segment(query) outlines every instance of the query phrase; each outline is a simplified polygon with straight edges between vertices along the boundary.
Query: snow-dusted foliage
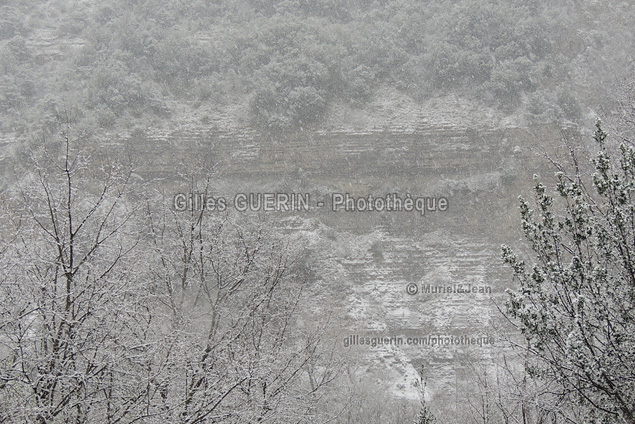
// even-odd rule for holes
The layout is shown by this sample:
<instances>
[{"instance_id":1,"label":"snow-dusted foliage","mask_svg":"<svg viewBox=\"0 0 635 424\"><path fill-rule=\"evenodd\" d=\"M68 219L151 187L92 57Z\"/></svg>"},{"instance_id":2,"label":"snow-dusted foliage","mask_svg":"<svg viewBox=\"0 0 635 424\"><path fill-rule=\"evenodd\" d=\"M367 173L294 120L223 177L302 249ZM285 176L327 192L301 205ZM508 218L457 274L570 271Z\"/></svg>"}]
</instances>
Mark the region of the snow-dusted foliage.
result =
<instances>
[{"instance_id":1,"label":"snow-dusted foliage","mask_svg":"<svg viewBox=\"0 0 635 424\"><path fill-rule=\"evenodd\" d=\"M532 210L526 200L520 199L523 231L535 254L534 263L530 265L519 259L509 247L503 246L504 259L512 268L521 288L509 292L507 311L517 322L528 343L528 350L540 361L530 370L534 375L558 385L558 394L573 405L583 405L589 411L585 422L616 422L635 423L635 296L635 148L624 143L612 150L598 120L595 138L599 151L592 161L594 172L588 176L582 171L583 165L572 155L574 172L568 172L558 163L556 194L551 196L544 185L536 180L535 190L536 210Z\"/></svg>"}]
</instances>

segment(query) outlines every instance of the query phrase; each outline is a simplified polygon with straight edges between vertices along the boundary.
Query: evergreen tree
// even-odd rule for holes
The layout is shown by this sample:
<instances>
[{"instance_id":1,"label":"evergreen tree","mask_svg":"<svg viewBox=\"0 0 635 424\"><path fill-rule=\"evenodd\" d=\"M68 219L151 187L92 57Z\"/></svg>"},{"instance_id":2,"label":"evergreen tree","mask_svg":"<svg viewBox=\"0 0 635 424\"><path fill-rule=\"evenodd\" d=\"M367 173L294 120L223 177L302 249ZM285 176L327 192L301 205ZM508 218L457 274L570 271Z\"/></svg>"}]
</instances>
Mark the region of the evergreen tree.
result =
<instances>
[{"instance_id":1,"label":"evergreen tree","mask_svg":"<svg viewBox=\"0 0 635 424\"><path fill-rule=\"evenodd\" d=\"M503 246L503 260L512 267L521 288L509 292L506 314L515 319L527 340L528 350L539 360L530 373L558 385L562 399L589 408L589 416L601 422L635 423L635 251L635 149L626 143L620 144L616 150L611 148L598 120L594 138L600 150L591 161L594 169L591 175L584 174L582 165L572 153L574 172L567 172L563 166L554 162L558 170L555 196L549 195L545 186L536 179L535 194L537 210L532 210L524 199L519 198L523 231L535 254L534 263L530 265L519 259L508 246Z\"/></svg>"}]
</instances>

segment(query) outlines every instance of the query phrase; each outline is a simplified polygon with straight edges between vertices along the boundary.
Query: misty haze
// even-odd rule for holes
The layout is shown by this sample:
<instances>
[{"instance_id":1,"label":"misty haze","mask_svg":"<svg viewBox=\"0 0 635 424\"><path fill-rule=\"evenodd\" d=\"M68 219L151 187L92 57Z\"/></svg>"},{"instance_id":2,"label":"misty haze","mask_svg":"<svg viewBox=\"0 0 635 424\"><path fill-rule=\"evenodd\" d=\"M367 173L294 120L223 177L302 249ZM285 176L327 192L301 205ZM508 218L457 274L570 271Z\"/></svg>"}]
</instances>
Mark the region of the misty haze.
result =
<instances>
[{"instance_id":1,"label":"misty haze","mask_svg":"<svg viewBox=\"0 0 635 424\"><path fill-rule=\"evenodd\" d=\"M635 6L629 2L521 0L105 0L0 0L0 423L459 424L635 424Z\"/></svg>"}]
</instances>

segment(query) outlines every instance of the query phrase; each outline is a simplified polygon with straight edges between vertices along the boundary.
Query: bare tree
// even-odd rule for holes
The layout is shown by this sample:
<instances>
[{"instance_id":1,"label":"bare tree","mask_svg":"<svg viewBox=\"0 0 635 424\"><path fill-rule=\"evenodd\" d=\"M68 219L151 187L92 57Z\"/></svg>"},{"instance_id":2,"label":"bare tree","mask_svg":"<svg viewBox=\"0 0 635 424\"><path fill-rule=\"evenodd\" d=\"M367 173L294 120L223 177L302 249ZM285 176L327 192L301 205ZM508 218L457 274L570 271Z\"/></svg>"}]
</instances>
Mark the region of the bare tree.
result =
<instances>
[{"instance_id":1,"label":"bare tree","mask_svg":"<svg viewBox=\"0 0 635 424\"><path fill-rule=\"evenodd\" d=\"M560 387L552 382L532 378L530 371L536 364L536 359L530 356L520 341L512 340L493 351L491 360L481 360L477 362L474 358L465 357L460 361L467 365L466 373L463 377L464 387L459 396L459 403L466 406L469 415L465 417L455 417L457 422L482 423L526 424L584 423L584 418L579 407L563 402L559 394Z\"/></svg>"},{"instance_id":2,"label":"bare tree","mask_svg":"<svg viewBox=\"0 0 635 424\"><path fill-rule=\"evenodd\" d=\"M12 234L11 243L3 247L0 316L0 396L2 400L2 416L11 421L23 420L41 423L64 422L87 422L98 416L102 422L120 422L134 414L142 393L134 376L140 365L138 352L145 342L144 331L153 316L143 305L146 291L134 275L135 260L131 253L138 241L131 231L133 213L124 198L130 173L114 165L103 165L101 183L94 183L88 175L95 175L95 170L89 169L86 158L73 153L73 144L80 140L71 138L71 124L67 123L61 132L61 143L48 143L34 160L32 170L22 172L10 206L12 220L4 222L3 230Z\"/></svg>"},{"instance_id":3,"label":"bare tree","mask_svg":"<svg viewBox=\"0 0 635 424\"><path fill-rule=\"evenodd\" d=\"M299 331L296 326L302 300L302 281L297 280L288 239L275 234L253 217L208 211L204 209L178 213L166 202L158 206L149 206L147 210L153 245L151 268L153 291L163 315L162 322L164 344L154 365L160 367L162 397L156 400L155 410L164 420L186 423L211 422L314 422L316 396L322 388L333 380L336 361L331 353L322 350L321 331ZM209 178L202 186L200 192L205 196L209 190ZM196 191L194 182L190 189Z\"/></svg>"},{"instance_id":4,"label":"bare tree","mask_svg":"<svg viewBox=\"0 0 635 424\"><path fill-rule=\"evenodd\" d=\"M278 234L262 222L245 215L211 214L206 210L178 213L160 200L147 199L145 214L133 207L139 196L127 196L131 171L105 164L98 171L89 167L89 159L73 152L77 139L72 139L70 123L62 130L62 143L48 143L33 163L33 171L22 171L2 231L10 236L1 247L0 299L0 420L51 423L63 422L88 423L176 422L195 423L317 422L322 390L335 379L339 362L324 341L324 327L315 324L299 328L296 322L304 305L301 275L293 261L291 239Z\"/></svg>"}]
</instances>

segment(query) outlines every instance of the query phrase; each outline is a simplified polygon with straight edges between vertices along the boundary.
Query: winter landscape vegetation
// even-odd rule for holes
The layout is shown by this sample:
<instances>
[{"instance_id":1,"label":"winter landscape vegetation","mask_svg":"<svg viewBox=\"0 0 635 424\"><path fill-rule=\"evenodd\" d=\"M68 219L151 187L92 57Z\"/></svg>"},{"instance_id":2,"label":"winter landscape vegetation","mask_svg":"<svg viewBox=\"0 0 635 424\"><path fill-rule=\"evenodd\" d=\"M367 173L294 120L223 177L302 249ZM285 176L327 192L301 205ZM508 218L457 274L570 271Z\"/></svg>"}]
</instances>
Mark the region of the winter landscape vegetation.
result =
<instances>
[{"instance_id":1,"label":"winter landscape vegetation","mask_svg":"<svg viewBox=\"0 0 635 424\"><path fill-rule=\"evenodd\" d=\"M191 0L0 0L0 423L330 423L635 424L635 88L633 67L635 8L632 3L591 0Z\"/></svg>"}]
</instances>

